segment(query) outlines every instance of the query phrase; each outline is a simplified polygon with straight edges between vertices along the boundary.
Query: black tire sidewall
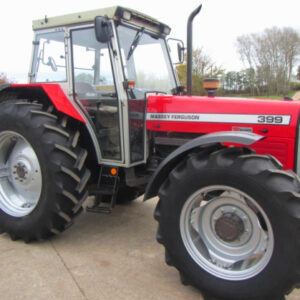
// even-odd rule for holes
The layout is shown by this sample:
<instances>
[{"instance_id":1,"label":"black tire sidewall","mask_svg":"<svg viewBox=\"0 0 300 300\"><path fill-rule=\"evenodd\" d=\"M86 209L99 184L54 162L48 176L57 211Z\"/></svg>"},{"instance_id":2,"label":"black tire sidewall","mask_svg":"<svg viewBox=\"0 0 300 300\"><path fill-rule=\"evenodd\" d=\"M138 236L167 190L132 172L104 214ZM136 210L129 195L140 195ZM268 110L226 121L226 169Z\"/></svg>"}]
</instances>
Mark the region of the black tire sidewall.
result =
<instances>
[{"instance_id":1,"label":"black tire sidewall","mask_svg":"<svg viewBox=\"0 0 300 300\"><path fill-rule=\"evenodd\" d=\"M228 168L217 168L200 170L195 174L189 173L180 181L176 183L176 188L172 189L172 182L169 190L168 201L161 201L161 210L165 217L160 223L160 227L169 253L177 265L176 267L187 277L193 280L193 284L202 290L216 290L220 297L224 295L222 291L231 294L231 298L238 299L237 296L241 299L252 298L256 295L269 294L271 289L280 284L280 278L287 276L293 267L297 262L292 258L296 258L296 248L293 238L295 230L289 220L289 218L283 210L278 199L278 195L263 185L253 176L246 176L242 171ZM257 275L250 279L238 281L232 281L221 279L211 275L196 264L187 251L183 243L181 236L179 223L182 209L186 201L193 193L202 188L212 185L226 185L238 189L242 191L254 199L261 207L268 217L272 227L274 236L274 248L272 256L267 266ZM195 278L200 279L195 283Z\"/></svg>"},{"instance_id":2,"label":"black tire sidewall","mask_svg":"<svg viewBox=\"0 0 300 300\"><path fill-rule=\"evenodd\" d=\"M30 145L34 151L38 159L42 175L42 181L41 194L35 208L28 214L22 217L14 217L0 210L0 228L4 231L8 232L11 236L22 237L28 237L34 240L36 235L47 236L53 227L53 220L56 228L64 229L65 221L57 215L60 208L57 206L59 197L61 197L61 185L58 181L57 175L60 169L61 162L68 164L69 160L65 158L55 161L52 154L54 147L54 143L65 143L65 137L50 132L45 135L45 130L43 122L44 115L32 117L31 111L38 108L34 105L29 104L21 105L12 101L1 104L0 119L0 132L5 131L12 131L22 136ZM47 117L47 123L57 127L56 119ZM69 179L65 179L64 185L68 185Z\"/></svg>"}]
</instances>

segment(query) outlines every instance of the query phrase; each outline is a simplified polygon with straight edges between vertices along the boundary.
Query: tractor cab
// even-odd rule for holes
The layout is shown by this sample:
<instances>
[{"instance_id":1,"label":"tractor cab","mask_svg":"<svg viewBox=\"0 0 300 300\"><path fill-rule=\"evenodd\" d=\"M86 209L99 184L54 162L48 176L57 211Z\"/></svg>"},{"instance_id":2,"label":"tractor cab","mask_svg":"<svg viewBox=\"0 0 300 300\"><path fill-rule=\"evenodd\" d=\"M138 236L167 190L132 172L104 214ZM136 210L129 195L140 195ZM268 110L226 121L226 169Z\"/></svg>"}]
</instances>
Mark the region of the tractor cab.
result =
<instances>
[{"instance_id":1,"label":"tractor cab","mask_svg":"<svg viewBox=\"0 0 300 300\"><path fill-rule=\"evenodd\" d=\"M89 129L92 133L95 149L99 149L98 161L103 164L112 164L127 167L145 162L147 158L145 120L145 113L147 94L152 93L170 94L177 88L178 84L171 62L165 38L170 32L170 28L156 20L138 12L120 7L110 8L51 18L34 21L33 26L35 33L33 52L33 57L29 79L30 83L60 83L71 99L83 114Z\"/></svg>"}]
</instances>

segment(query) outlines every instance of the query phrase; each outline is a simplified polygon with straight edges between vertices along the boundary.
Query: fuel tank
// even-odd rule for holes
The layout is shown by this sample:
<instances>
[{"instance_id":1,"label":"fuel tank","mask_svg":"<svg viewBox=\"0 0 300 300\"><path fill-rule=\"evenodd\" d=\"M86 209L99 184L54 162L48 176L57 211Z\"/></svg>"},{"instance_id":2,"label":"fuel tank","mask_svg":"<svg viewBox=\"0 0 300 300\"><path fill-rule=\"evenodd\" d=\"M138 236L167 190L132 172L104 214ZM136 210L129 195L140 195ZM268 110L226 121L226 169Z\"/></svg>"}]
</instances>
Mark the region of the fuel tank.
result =
<instances>
[{"instance_id":1,"label":"fuel tank","mask_svg":"<svg viewBox=\"0 0 300 300\"><path fill-rule=\"evenodd\" d=\"M298 125L300 102L296 101L280 100L214 97L184 96L152 95L148 97L146 123L147 129L151 131L164 132L174 132L203 134L220 131L246 131L256 133L267 137L262 141L256 142L252 147L260 154L270 154L279 159L286 169L295 169L297 146Z\"/></svg>"}]
</instances>

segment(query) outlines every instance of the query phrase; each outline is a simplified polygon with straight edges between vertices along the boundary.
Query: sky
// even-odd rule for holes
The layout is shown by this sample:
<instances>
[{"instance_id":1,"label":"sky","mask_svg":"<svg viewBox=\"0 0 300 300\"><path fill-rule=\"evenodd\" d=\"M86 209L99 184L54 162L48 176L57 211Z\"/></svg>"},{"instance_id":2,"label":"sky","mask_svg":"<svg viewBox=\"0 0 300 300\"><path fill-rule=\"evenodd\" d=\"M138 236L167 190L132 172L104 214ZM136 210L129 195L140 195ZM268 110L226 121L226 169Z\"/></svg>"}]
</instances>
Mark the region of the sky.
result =
<instances>
[{"instance_id":1,"label":"sky","mask_svg":"<svg viewBox=\"0 0 300 300\"><path fill-rule=\"evenodd\" d=\"M137 0L88 0L80 1L58 0L29 0L7 1L1 2L0 13L1 43L0 52L0 72L6 73L9 79L21 83L27 81L32 47L33 34L32 29L32 20L43 18L46 14L48 17L117 5L135 9L153 17L169 25L172 29L170 37L182 39L186 43L186 25L189 14L202 3L203 5L200 15L196 16L193 26L193 38L194 48L203 47L204 51L212 58L215 63L229 71L245 68L237 53L235 43L238 36L245 34L261 32L266 28L275 27L292 27L300 32L300 0L286 0L282 1L272 0L195 0L174 1L153 0L149 1Z\"/></svg>"}]
</instances>

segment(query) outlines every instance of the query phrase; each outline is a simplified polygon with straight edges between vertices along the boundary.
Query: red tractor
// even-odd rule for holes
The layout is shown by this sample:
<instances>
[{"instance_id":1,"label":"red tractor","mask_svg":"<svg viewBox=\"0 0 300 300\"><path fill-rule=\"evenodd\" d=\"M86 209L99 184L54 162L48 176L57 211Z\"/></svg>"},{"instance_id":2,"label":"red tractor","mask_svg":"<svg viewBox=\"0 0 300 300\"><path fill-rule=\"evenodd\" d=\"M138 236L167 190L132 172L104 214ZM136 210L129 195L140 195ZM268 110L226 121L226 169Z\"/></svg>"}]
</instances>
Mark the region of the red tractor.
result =
<instances>
[{"instance_id":1,"label":"red tractor","mask_svg":"<svg viewBox=\"0 0 300 300\"><path fill-rule=\"evenodd\" d=\"M166 262L179 270L183 283L194 285L207 295L224 299L281 299L300 282L300 182L298 176L300 170L299 103L295 101L284 101L191 96L191 43L192 22L200 7L191 14L188 24L188 90L186 95L180 86L172 65L166 39L171 30L167 25L136 11L121 6L33 21L34 36L33 52L28 84L13 84L0 86L0 229L14 239L22 239L26 242L48 238L65 230L82 211L82 206L89 195L95 195L94 205L88 211L110 213L116 202L133 199L145 192L145 200L158 195L159 199L155 212L155 218L158 222L157 240L165 246ZM178 51L182 58L183 46L179 44Z\"/></svg>"}]
</instances>

